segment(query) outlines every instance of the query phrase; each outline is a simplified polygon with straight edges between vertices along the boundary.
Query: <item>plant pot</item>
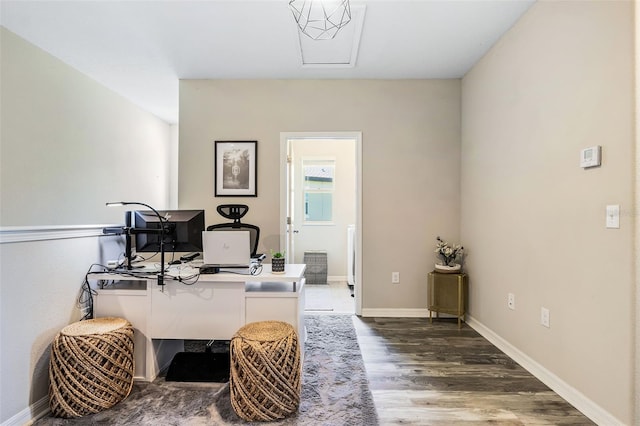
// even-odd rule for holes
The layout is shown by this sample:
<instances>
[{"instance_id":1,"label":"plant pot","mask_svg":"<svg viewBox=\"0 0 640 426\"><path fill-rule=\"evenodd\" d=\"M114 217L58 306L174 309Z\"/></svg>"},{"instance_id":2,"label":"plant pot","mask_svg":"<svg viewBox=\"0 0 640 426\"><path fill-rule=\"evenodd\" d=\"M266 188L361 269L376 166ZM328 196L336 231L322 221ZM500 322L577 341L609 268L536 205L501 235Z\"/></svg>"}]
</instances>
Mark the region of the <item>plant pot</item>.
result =
<instances>
[{"instance_id":1,"label":"plant pot","mask_svg":"<svg viewBox=\"0 0 640 426\"><path fill-rule=\"evenodd\" d=\"M461 264L445 265L439 264L435 264L435 271L439 273L459 273L461 270Z\"/></svg>"},{"instance_id":2,"label":"plant pot","mask_svg":"<svg viewBox=\"0 0 640 426\"><path fill-rule=\"evenodd\" d=\"M272 257L271 262L272 273L277 274L284 274L285 270L285 258L273 258Z\"/></svg>"}]
</instances>

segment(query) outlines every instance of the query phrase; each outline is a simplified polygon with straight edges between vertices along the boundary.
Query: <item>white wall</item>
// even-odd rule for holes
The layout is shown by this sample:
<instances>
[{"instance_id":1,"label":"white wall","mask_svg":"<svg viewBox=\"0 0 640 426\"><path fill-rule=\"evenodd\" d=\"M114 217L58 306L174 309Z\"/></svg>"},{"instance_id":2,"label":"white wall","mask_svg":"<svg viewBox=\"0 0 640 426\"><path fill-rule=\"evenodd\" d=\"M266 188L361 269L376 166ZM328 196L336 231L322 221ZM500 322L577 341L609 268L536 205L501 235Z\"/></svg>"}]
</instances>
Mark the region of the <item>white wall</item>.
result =
<instances>
[{"instance_id":1,"label":"white wall","mask_svg":"<svg viewBox=\"0 0 640 426\"><path fill-rule=\"evenodd\" d=\"M179 139L178 124L174 124L170 126L170 134L169 153L168 157L169 163L169 195L167 209L178 209L179 200L178 185L178 168L179 146Z\"/></svg>"},{"instance_id":2,"label":"white wall","mask_svg":"<svg viewBox=\"0 0 640 426\"><path fill-rule=\"evenodd\" d=\"M468 254L466 262L470 278L470 312L472 317L547 370L594 404L593 411L614 416L601 424L633 424L634 331L633 223L634 163L633 18L631 2L537 2L462 80L462 240ZM602 144L603 154L602 167L586 170L579 168L580 149ZM605 205L621 205L621 229L605 229ZM540 326L540 307L550 308L551 328ZM515 293L516 310L507 309L507 293Z\"/></svg>"},{"instance_id":3,"label":"white wall","mask_svg":"<svg viewBox=\"0 0 640 426\"><path fill-rule=\"evenodd\" d=\"M122 223L124 208L106 208L106 201L145 201L159 208L165 208L168 201L169 125L134 106L124 99L6 30L0 27L1 52L0 87L1 92L0 185L2 197L0 223L0 416L0 422L23 424L33 411L47 406L49 346L58 330L80 318L76 300L85 274L92 263L114 258L124 249L117 237L92 237L14 242L6 242L16 234L31 237L33 228L58 226L51 232L59 237L73 233L65 225ZM100 233L99 226L93 234Z\"/></svg>"},{"instance_id":4,"label":"white wall","mask_svg":"<svg viewBox=\"0 0 640 426\"><path fill-rule=\"evenodd\" d=\"M399 309L405 314L426 312L426 273L436 261L433 251L437 234L455 241L459 236L460 138L460 80L181 80L180 85L180 208L206 208L207 224L219 220L214 207L221 203L238 202L251 206L245 221L261 227L260 251L267 253L280 245L279 201L280 197L279 145L281 132L321 132L362 131L363 289L362 293L363 313L372 315L391 309ZM215 140L258 140L258 197L213 197L213 148ZM401 284L391 284L391 271L400 271Z\"/></svg>"},{"instance_id":5,"label":"white wall","mask_svg":"<svg viewBox=\"0 0 640 426\"><path fill-rule=\"evenodd\" d=\"M167 208L169 186L169 157L167 153L170 136L167 124L63 63L34 47L2 27L1 73L2 77L2 96L0 105L2 114L0 172L0 189L3 195L0 210L0 224L4 226L84 224L122 222L122 211L105 208L105 201L142 201L158 208Z\"/></svg>"},{"instance_id":6,"label":"white wall","mask_svg":"<svg viewBox=\"0 0 640 426\"><path fill-rule=\"evenodd\" d=\"M303 140L292 140L295 180L295 227L299 233L295 234L295 256L294 263L304 263L304 255L305 251L321 250L327 252L327 275L336 279L346 280L347 270L347 226L356 223L356 169L355 140ZM302 164L303 160L315 158L330 159L335 159L336 174L334 181L333 217L330 224L304 224L303 173Z\"/></svg>"},{"instance_id":7,"label":"white wall","mask_svg":"<svg viewBox=\"0 0 640 426\"><path fill-rule=\"evenodd\" d=\"M0 422L4 422L11 418L15 420L12 424L23 424L30 416L48 406L48 367L51 343L56 334L65 326L80 319L81 315L76 302L86 272L92 263L113 259L121 248L114 237L89 237L85 238L68 238L53 240L6 243L0 244L0 345L2 349L0 357Z\"/></svg>"}]
</instances>

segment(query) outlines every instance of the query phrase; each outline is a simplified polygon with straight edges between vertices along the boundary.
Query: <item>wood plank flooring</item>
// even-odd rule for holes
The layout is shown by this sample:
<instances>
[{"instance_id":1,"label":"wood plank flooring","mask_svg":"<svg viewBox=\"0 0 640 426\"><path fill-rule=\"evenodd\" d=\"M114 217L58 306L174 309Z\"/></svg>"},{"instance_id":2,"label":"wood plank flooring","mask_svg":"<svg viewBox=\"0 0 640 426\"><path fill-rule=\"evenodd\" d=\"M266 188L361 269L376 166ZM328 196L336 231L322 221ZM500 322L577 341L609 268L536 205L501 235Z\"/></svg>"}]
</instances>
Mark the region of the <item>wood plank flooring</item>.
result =
<instances>
[{"instance_id":1,"label":"wood plank flooring","mask_svg":"<svg viewBox=\"0 0 640 426\"><path fill-rule=\"evenodd\" d=\"M503 425L594 425L591 421L466 324L459 331L455 320L441 319L430 324L428 319L416 318L363 318L353 317L371 389L381 425L419 425L423 426L478 425L494 424Z\"/></svg>"}]
</instances>

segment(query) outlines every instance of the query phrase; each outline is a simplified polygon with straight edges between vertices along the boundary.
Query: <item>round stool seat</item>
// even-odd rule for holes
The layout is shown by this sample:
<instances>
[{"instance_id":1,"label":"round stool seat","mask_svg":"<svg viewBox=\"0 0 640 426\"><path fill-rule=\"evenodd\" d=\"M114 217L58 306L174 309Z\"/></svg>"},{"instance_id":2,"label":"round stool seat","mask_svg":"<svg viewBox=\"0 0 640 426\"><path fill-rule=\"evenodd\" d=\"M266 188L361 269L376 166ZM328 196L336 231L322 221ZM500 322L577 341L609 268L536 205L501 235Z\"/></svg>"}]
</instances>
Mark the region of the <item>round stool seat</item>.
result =
<instances>
[{"instance_id":1,"label":"round stool seat","mask_svg":"<svg viewBox=\"0 0 640 426\"><path fill-rule=\"evenodd\" d=\"M52 343L49 370L50 385L49 390L49 400L50 408L54 416L69 418L93 414L109 408L128 396L133 386L134 360L133 354L134 334L132 325L125 319L107 317L76 322L63 328Z\"/></svg>"},{"instance_id":2,"label":"round stool seat","mask_svg":"<svg viewBox=\"0 0 640 426\"><path fill-rule=\"evenodd\" d=\"M230 382L230 391L232 407L238 416L247 421L269 421L284 418L297 411L300 401L301 372L299 343L295 329L288 323L277 321L263 321L248 324L239 329L233 337L230 344L231 367Z\"/></svg>"}]
</instances>

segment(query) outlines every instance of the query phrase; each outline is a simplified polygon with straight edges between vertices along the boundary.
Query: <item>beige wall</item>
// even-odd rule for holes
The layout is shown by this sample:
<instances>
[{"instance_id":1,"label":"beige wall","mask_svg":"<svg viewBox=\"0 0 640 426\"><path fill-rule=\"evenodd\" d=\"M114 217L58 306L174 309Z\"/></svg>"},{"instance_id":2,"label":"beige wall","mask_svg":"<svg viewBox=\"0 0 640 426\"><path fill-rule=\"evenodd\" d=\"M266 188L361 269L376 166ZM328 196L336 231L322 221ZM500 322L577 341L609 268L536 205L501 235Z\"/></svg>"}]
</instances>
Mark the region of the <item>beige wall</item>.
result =
<instances>
[{"instance_id":1,"label":"beige wall","mask_svg":"<svg viewBox=\"0 0 640 426\"><path fill-rule=\"evenodd\" d=\"M105 202L125 200L146 202L158 208L166 208L168 203L170 130L168 124L135 106L120 96L1 27L1 101L2 126L0 130L0 190L2 194L0 209L0 226L88 224L122 222L122 209L105 209Z\"/></svg>"},{"instance_id":2,"label":"beige wall","mask_svg":"<svg viewBox=\"0 0 640 426\"><path fill-rule=\"evenodd\" d=\"M279 132L362 131L363 181L363 309L424 309L426 305L426 273L435 261L433 250L436 234L456 240L459 231L460 80L409 80L401 81L337 80L182 80L180 84L180 154L179 177L180 208L206 208L207 224L220 221L214 207L221 203L240 202L251 206L245 220L261 227L260 251L280 246L279 206ZM213 187L213 146L215 140L258 140L258 198L215 198ZM401 284L391 285L391 271L400 271Z\"/></svg>"},{"instance_id":3,"label":"beige wall","mask_svg":"<svg viewBox=\"0 0 640 426\"><path fill-rule=\"evenodd\" d=\"M635 227L635 244L634 248L635 270L635 310L633 319L635 326L635 372L634 376L635 390L635 418L640 420L640 325L638 321L638 312L640 312L640 206L640 102L640 33L639 29L640 21L640 8L634 4L634 19L635 51L634 50L635 61L635 141L635 214L633 215Z\"/></svg>"},{"instance_id":4,"label":"beige wall","mask_svg":"<svg viewBox=\"0 0 640 426\"><path fill-rule=\"evenodd\" d=\"M471 279L470 315L625 424L633 424L634 333L633 228L634 137L633 116L633 15L631 2L617 1L563 2L538 2L462 80L462 203L461 236L468 251L467 264ZM603 154L602 167L586 170L579 168L580 149L602 144ZM621 204L621 229L605 229L605 205ZM551 328L539 325L542 306L550 308ZM516 295L516 310L508 310L506 300L508 292Z\"/></svg>"},{"instance_id":5,"label":"beige wall","mask_svg":"<svg viewBox=\"0 0 640 426\"><path fill-rule=\"evenodd\" d=\"M4 29L0 28L1 49L0 184L2 201L0 239L0 423L23 424L35 413L47 407L49 345L59 330L81 317L75 302L90 264L116 258L124 249L117 237L97 237L72 238L63 230L52 230L53 240L40 241L4 242L6 226L18 225L31 227L110 223L122 223L124 208L107 208L104 202L124 199L146 201L162 208L167 199L169 125L136 107L101 85Z\"/></svg>"}]
</instances>

